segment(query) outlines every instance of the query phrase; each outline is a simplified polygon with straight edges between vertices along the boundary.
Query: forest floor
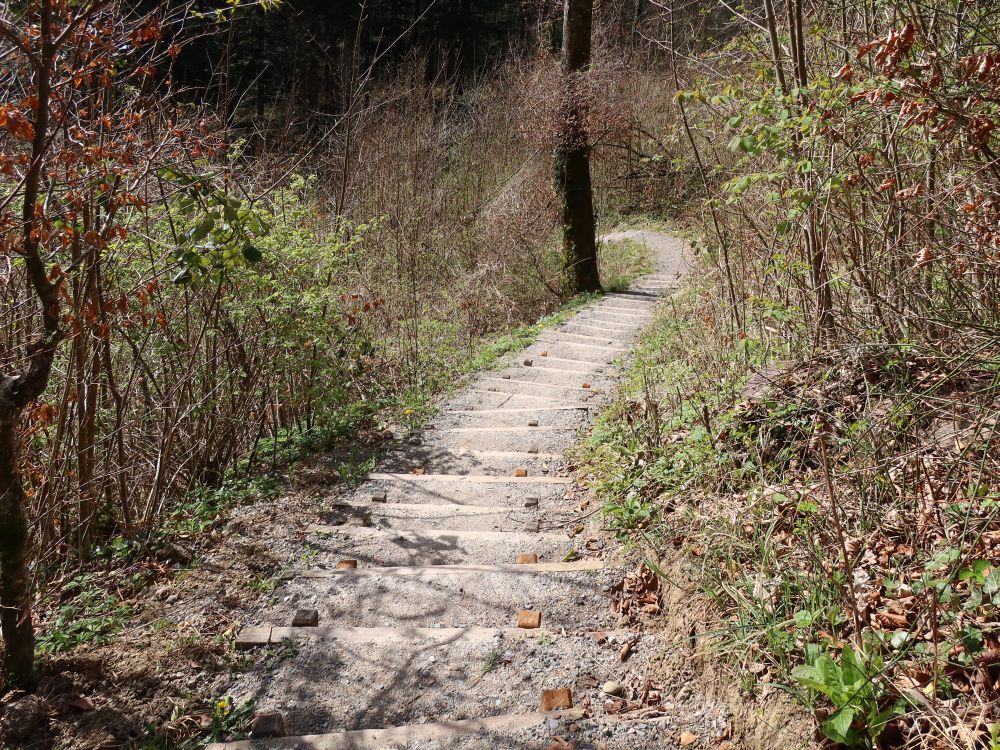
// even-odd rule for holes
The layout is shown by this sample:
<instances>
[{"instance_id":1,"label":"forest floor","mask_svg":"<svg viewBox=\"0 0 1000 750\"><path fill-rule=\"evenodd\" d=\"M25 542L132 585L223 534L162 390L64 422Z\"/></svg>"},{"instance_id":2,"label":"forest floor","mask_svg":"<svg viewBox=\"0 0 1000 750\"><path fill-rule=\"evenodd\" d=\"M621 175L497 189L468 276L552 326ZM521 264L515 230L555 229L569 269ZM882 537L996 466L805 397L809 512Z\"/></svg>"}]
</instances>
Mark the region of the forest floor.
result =
<instances>
[{"instance_id":1,"label":"forest floor","mask_svg":"<svg viewBox=\"0 0 1000 750\"><path fill-rule=\"evenodd\" d=\"M291 492L239 508L208 550L174 544L172 562L185 568L156 588L114 643L48 663L42 691L11 704L4 723L21 731L23 748L190 748L209 738L216 750L255 747L361 748L366 747L567 748L800 747L804 730L782 718L785 705L743 707L738 692L700 656L697 589L682 559L653 562L661 578L607 532L598 501L577 483L576 466L567 457L617 383L624 364L661 298L678 287L691 263L682 240L650 230L630 230L606 238L644 243L655 251L656 269L625 292L606 295L542 334L537 342L478 376L440 406L440 415L415 433L361 437L347 455L324 454L300 466L289 476ZM377 451L383 455L373 472L344 481L344 463ZM289 738L240 742L254 723L261 730L278 715ZM534 616L541 627L517 627Z\"/></svg>"}]
</instances>

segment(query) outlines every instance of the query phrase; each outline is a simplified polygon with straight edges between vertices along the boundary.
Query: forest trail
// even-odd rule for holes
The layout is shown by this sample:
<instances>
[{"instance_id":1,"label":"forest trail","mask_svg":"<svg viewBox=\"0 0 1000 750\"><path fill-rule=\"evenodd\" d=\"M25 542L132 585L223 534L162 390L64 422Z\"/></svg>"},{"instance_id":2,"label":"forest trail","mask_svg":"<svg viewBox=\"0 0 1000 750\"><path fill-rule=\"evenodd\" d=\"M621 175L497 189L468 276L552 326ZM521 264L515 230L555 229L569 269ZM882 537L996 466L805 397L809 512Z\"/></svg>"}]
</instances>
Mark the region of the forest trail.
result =
<instances>
[{"instance_id":1,"label":"forest trail","mask_svg":"<svg viewBox=\"0 0 1000 750\"><path fill-rule=\"evenodd\" d=\"M583 521L563 457L616 381L616 360L627 353L649 321L658 296L677 287L688 265L683 242L667 235L638 230L610 236L646 243L656 252L656 269L625 292L610 294L545 332L503 369L483 372L445 404L434 422L393 450L356 490L328 508L328 522L312 529L310 545L302 550L301 566L275 594L278 604L254 614L238 639L241 648L283 643L286 657L274 670L258 665L237 679L232 696L255 701L259 712L280 714L289 736L210 745L211 750L263 748L342 750L349 748L654 748L714 746L728 723L726 708L698 694L690 674L682 670L666 677L656 668L671 645L653 633L638 634L621 625L612 597L628 571L606 564L600 541L572 533ZM650 705L615 717L620 699ZM529 620L540 612L541 628L517 628L519 617Z\"/></svg>"}]
</instances>

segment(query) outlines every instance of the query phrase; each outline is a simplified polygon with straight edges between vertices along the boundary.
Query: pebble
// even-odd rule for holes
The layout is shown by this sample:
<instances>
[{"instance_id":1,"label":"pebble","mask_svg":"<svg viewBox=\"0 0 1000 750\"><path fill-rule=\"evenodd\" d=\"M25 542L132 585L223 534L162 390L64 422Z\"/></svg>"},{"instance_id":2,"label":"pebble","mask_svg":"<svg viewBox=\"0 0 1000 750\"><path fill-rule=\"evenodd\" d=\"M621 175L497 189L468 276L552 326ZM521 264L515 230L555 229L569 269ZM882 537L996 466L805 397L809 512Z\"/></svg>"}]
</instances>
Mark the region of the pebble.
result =
<instances>
[{"instance_id":1,"label":"pebble","mask_svg":"<svg viewBox=\"0 0 1000 750\"><path fill-rule=\"evenodd\" d=\"M602 685L602 692L608 695L615 696L621 696L625 690L621 683L613 681L608 681Z\"/></svg>"}]
</instances>

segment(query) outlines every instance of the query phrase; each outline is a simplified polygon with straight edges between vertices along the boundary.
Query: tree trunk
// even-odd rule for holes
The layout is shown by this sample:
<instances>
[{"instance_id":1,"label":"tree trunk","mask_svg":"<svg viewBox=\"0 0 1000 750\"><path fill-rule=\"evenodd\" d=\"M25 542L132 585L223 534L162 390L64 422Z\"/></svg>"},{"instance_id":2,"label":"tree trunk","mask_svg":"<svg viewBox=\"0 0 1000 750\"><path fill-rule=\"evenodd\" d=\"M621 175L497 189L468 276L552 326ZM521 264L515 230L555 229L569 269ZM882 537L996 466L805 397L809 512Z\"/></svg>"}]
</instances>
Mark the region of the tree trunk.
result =
<instances>
[{"instance_id":1,"label":"tree trunk","mask_svg":"<svg viewBox=\"0 0 1000 750\"><path fill-rule=\"evenodd\" d=\"M36 227L36 211L40 201L44 159L49 143L49 111L55 52L51 31L53 0L40 3L39 13L41 30L39 63L35 71L35 93L37 101L30 161L24 180L22 207L23 231L20 250L29 283L38 299L43 326L41 334L25 347L26 369L15 375L0 373L0 628L5 644L5 670L14 684L29 686L33 683L34 642L30 604L29 578L26 566L27 524L24 509L25 494L18 473L17 430L18 420L26 407L45 392L57 349L64 335L60 327L59 281L50 281L40 250Z\"/></svg>"},{"instance_id":2,"label":"tree trunk","mask_svg":"<svg viewBox=\"0 0 1000 750\"><path fill-rule=\"evenodd\" d=\"M28 575L25 562L28 531L24 508L25 494L18 478L16 427L21 410L15 402L12 392L17 379L0 376L0 626L5 646L4 665L13 685L30 686L33 678L34 640L30 610L28 606L29 595Z\"/></svg>"},{"instance_id":3,"label":"tree trunk","mask_svg":"<svg viewBox=\"0 0 1000 750\"><path fill-rule=\"evenodd\" d=\"M560 129L555 160L555 181L562 198L564 292L572 294L601 290L597 261L592 189L589 162L589 143L585 125L586 105L581 79L589 67L591 55L592 0L566 0L564 11L562 59L563 97L559 125Z\"/></svg>"}]
</instances>

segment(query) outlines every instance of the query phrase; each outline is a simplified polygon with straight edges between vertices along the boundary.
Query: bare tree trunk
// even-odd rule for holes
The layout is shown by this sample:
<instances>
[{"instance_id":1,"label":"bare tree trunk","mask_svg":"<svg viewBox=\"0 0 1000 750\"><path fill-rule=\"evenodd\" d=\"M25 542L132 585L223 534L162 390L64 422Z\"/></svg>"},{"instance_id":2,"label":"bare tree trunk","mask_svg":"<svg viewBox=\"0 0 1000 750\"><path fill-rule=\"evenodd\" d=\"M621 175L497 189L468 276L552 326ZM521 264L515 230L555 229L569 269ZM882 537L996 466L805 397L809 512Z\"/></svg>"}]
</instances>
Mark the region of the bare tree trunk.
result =
<instances>
[{"instance_id":1,"label":"bare tree trunk","mask_svg":"<svg viewBox=\"0 0 1000 750\"><path fill-rule=\"evenodd\" d=\"M5 645L5 670L15 684L28 685L32 678L34 651L34 640L30 611L27 606L29 595L28 577L25 562L28 532L24 508L25 495L17 473L17 447L16 428L21 409L9 395L14 379L4 377L0 386L0 625Z\"/></svg>"},{"instance_id":2,"label":"bare tree trunk","mask_svg":"<svg viewBox=\"0 0 1000 750\"><path fill-rule=\"evenodd\" d=\"M563 96L559 125L560 131L555 159L555 177L557 187L562 197L564 291L571 294L589 291L600 291L601 287L598 269L592 189L589 162L589 143L585 125L586 115L581 79L589 67L591 58L592 0L566 0L564 10L562 60Z\"/></svg>"},{"instance_id":3,"label":"bare tree trunk","mask_svg":"<svg viewBox=\"0 0 1000 750\"><path fill-rule=\"evenodd\" d=\"M44 161L49 141L49 113L55 52L51 30L53 9L51 0L40 2L41 52L35 70L36 113L29 165L24 180L22 208L23 234L20 248L29 284L38 299L43 326L42 334L26 346L27 367L15 375L0 373L0 632L3 636L5 648L4 660L5 670L15 685L33 684L34 642L30 605L29 577L25 562L28 533L24 508L25 494L19 477L17 428L19 419L25 408L45 391L58 345L64 336L60 326L60 301L57 282L49 281L45 264L41 256L36 228L36 207L40 199Z\"/></svg>"}]
</instances>

